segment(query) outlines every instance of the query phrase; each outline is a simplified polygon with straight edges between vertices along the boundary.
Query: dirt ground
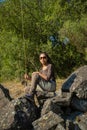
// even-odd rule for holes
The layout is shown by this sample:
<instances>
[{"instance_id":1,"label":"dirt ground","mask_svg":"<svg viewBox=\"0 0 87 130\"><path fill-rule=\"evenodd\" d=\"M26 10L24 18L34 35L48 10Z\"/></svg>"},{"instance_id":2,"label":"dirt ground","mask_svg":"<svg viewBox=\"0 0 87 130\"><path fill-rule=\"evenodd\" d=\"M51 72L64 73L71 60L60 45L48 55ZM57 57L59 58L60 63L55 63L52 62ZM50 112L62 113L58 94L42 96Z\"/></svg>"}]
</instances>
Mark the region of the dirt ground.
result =
<instances>
[{"instance_id":1,"label":"dirt ground","mask_svg":"<svg viewBox=\"0 0 87 130\"><path fill-rule=\"evenodd\" d=\"M8 89L12 98L17 98L22 96L26 93L24 93L25 86L21 84L23 83L16 81L11 81L7 82L1 83L3 86L4 87ZM57 84L57 90L60 89L65 80L63 79L58 79L56 80ZM30 85L30 80L29 83Z\"/></svg>"}]
</instances>

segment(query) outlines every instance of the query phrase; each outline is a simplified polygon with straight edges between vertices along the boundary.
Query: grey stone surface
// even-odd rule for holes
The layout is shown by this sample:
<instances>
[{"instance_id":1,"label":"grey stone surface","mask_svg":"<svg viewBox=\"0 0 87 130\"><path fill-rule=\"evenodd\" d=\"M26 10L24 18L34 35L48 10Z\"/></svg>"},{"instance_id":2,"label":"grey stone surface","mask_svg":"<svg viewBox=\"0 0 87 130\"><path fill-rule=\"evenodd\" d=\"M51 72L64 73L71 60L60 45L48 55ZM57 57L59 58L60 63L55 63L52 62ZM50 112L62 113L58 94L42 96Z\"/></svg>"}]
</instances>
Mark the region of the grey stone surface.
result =
<instances>
[{"instance_id":1,"label":"grey stone surface","mask_svg":"<svg viewBox=\"0 0 87 130\"><path fill-rule=\"evenodd\" d=\"M55 95L56 97L56 93L52 92L40 91L39 89L37 92L36 90L36 95L39 105L42 107L44 103L47 99L50 99L54 97Z\"/></svg>"},{"instance_id":2,"label":"grey stone surface","mask_svg":"<svg viewBox=\"0 0 87 130\"><path fill-rule=\"evenodd\" d=\"M68 92L62 92L61 95L62 98L66 98L70 100L73 94L74 93Z\"/></svg>"},{"instance_id":3,"label":"grey stone surface","mask_svg":"<svg viewBox=\"0 0 87 130\"><path fill-rule=\"evenodd\" d=\"M36 95L38 99L46 99L51 98L55 96L55 93L53 92L39 91L40 90L36 91Z\"/></svg>"},{"instance_id":4,"label":"grey stone surface","mask_svg":"<svg viewBox=\"0 0 87 130\"><path fill-rule=\"evenodd\" d=\"M56 127L57 124L63 122L64 120L59 116L51 111L46 114L42 116L42 117L35 121L33 123L34 130L52 130L52 128Z\"/></svg>"},{"instance_id":5,"label":"grey stone surface","mask_svg":"<svg viewBox=\"0 0 87 130\"><path fill-rule=\"evenodd\" d=\"M72 98L71 105L73 108L79 111L81 111L86 112L87 110L87 98L86 100L84 99L79 99L79 98L75 96L75 97Z\"/></svg>"},{"instance_id":6,"label":"grey stone surface","mask_svg":"<svg viewBox=\"0 0 87 130\"><path fill-rule=\"evenodd\" d=\"M80 129L78 125L79 124L76 124L73 122L69 120L66 120L66 122L65 129L68 130L80 130Z\"/></svg>"},{"instance_id":7,"label":"grey stone surface","mask_svg":"<svg viewBox=\"0 0 87 130\"><path fill-rule=\"evenodd\" d=\"M61 107L65 107L70 105L71 98L71 94L68 94L68 96L66 98L61 96L62 97L57 96L57 95L52 98L49 99L45 101L44 105L43 106L41 111L41 115L43 115L50 111L50 110L57 114L62 114L63 112L61 108Z\"/></svg>"},{"instance_id":8,"label":"grey stone surface","mask_svg":"<svg viewBox=\"0 0 87 130\"><path fill-rule=\"evenodd\" d=\"M55 104L56 103L53 103L51 99L49 99L46 101L45 102L41 111L41 116L45 115L46 114L50 111L51 111L57 114L62 114L64 112L62 111L60 106Z\"/></svg>"},{"instance_id":9,"label":"grey stone surface","mask_svg":"<svg viewBox=\"0 0 87 130\"><path fill-rule=\"evenodd\" d=\"M81 83L74 91L75 92L77 97L81 99L87 99L87 79Z\"/></svg>"},{"instance_id":10,"label":"grey stone surface","mask_svg":"<svg viewBox=\"0 0 87 130\"><path fill-rule=\"evenodd\" d=\"M69 106L70 104L71 99L71 95L66 98L64 97L65 98L56 96L55 97L51 99L54 105L55 104L61 106Z\"/></svg>"},{"instance_id":11,"label":"grey stone surface","mask_svg":"<svg viewBox=\"0 0 87 130\"><path fill-rule=\"evenodd\" d=\"M87 124L83 122L79 122L81 123L78 123L79 128L81 129L79 130L87 130Z\"/></svg>"},{"instance_id":12,"label":"grey stone surface","mask_svg":"<svg viewBox=\"0 0 87 130\"><path fill-rule=\"evenodd\" d=\"M87 130L87 112L77 117L76 124L79 126L80 130Z\"/></svg>"},{"instance_id":13,"label":"grey stone surface","mask_svg":"<svg viewBox=\"0 0 87 130\"><path fill-rule=\"evenodd\" d=\"M3 107L2 111L0 113L0 130L24 130L31 129L32 127L32 125L31 125L34 120L37 119L37 115L38 111L37 113L37 108L33 103L28 101L28 100L24 98L21 98L13 100L12 101L8 103L5 107Z\"/></svg>"},{"instance_id":14,"label":"grey stone surface","mask_svg":"<svg viewBox=\"0 0 87 130\"><path fill-rule=\"evenodd\" d=\"M81 83L87 80L87 65L86 65L82 67L81 66L78 70L77 68L77 71L76 71L69 76L66 80L62 86L62 91L67 92L73 92L76 88L80 86Z\"/></svg>"},{"instance_id":15,"label":"grey stone surface","mask_svg":"<svg viewBox=\"0 0 87 130\"><path fill-rule=\"evenodd\" d=\"M60 124L58 124L55 130L67 130Z\"/></svg>"}]
</instances>

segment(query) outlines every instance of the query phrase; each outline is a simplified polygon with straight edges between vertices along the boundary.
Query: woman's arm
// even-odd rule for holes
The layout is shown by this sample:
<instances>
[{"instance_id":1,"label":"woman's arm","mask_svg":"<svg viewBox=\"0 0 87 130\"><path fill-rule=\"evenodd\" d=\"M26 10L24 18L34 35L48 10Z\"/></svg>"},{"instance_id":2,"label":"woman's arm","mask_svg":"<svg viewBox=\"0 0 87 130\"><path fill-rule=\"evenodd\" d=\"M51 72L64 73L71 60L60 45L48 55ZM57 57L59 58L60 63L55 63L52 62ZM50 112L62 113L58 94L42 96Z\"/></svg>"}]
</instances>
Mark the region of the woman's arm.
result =
<instances>
[{"instance_id":1,"label":"woman's arm","mask_svg":"<svg viewBox=\"0 0 87 130\"><path fill-rule=\"evenodd\" d=\"M34 72L31 74L35 74L36 73L37 74L44 79L47 80L47 76L37 71L38 72Z\"/></svg>"},{"instance_id":2,"label":"woman's arm","mask_svg":"<svg viewBox=\"0 0 87 130\"><path fill-rule=\"evenodd\" d=\"M42 72L35 72L33 73L38 73L40 77L41 77L47 81L50 80L52 72L52 66L51 63L48 67L47 74L46 75L41 73Z\"/></svg>"},{"instance_id":3,"label":"woman's arm","mask_svg":"<svg viewBox=\"0 0 87 130\"><path fill-rule=\"evenodd\" d=\"M48 81L48 80L47 76L39 72L39 76L40 76L44 79Z\"/></svg>"},{"instance_id":4,"label":"woman's arm","mask_svg":"<svg viewBox=\"0 0 87 130\"><path fill-rule=\"evenodd\" d=\"M39 74L39 76L43 78L43 79L47 81L50 80L52 72L53 68L52 70L52 65L50 63L48 67L47 74L46 75L41 73L41 72L36 71L38 72L34 72L31 74L35 74L35 73ZM31 77L27 74L25 74L24 77L25 79L30 80L31 80Z\"/></svg>"}]
</instances>

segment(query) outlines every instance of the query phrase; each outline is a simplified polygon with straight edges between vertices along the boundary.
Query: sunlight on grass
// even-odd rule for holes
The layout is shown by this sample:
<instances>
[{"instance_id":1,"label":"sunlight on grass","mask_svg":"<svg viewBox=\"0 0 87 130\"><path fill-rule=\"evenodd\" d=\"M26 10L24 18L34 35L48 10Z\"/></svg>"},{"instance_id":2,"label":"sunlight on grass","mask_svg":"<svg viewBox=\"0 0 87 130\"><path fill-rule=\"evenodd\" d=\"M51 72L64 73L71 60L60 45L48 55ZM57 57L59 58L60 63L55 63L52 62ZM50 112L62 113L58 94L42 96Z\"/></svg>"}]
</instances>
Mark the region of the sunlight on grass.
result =
<instances>
[{"instance_id":1,"label":"sunlight on grass","mask_svg":"<svg viewBox=\"0 0 87 130\"><path fill-rule=\"evenodd\" d=\"M5 88L9 89L10 93L13 98L17 98L23 95L24 95L24 87L25 89L24 85L20 84L22 83L16 80L12 81L7 81L2 83L2 84ZM57 84L57 89L58 91L61 87L65 80L66 79L58 79L56 80Z\"/></svg>"}]
</instances>

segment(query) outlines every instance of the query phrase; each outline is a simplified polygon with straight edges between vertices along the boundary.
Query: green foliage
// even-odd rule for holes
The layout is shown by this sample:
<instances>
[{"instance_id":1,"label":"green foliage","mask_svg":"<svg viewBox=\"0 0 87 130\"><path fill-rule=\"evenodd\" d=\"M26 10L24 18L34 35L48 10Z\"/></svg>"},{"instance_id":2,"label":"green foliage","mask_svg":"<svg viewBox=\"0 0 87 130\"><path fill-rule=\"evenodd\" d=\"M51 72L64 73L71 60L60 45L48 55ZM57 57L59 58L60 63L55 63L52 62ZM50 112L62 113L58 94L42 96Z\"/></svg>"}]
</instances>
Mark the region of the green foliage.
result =
<instances>
[{"instance_id":1,"label":"green foliage","mask_svg":"<svg viewBox=\"0 0 87 130\"><path fill-rule=\"evenodd\" d=\"M57 46L53 49L52 57L53 61L53 62L55 66L58 76L61 77L62 76L63 77L67 77L74 69L74 67L77 67L85 63L83 63L84 59L84 55L80 53L79 53L75 46L71 44L66 45L68 46L61 46L63 45Z\"/></svg>"},{"instance_id":2,"label":"green foliage","mask_svg":"<svg viewBox=\"0 0 87 130\"><path fill-rule=\"evenodd\" d=\"M87 18L85 14L81 19L80 21L76 21L74 22L70 20L68 20L64 23L62 28L60 29L60 33L61 39L62 39L67 36L68 37L69 37L71 44L75 45L76 46L78 51L84 54L84 51L87 46L87 35L86 37L87 33L87 23L86 25L87 21Z\"/></svg>"},{"instance_id":3,"label":"green foliage","mask_svg":"<svg viewBox=\"0 0 87 130\"><path fill-rule=\"evenodd\" d=\"M0 61L1 68L0 72L1 78L8 79L13 77L16 76L16 72L19 68L20 70L20 66L23 70L21 60L22 58L20 57L23 57L23 48L21 42L21 40L20 42L16 34L12 32L8 32L3 30L0 34L0 45L1 59L1 63Z\"/></svg>"},{"instance_id":4,"label":"green foliage","mask_svg":"<svg viewBox=\"0 0 87 130\"><path fill-rule=\"evenodd\" d=\"M46 51L49 55L51 58L53 63L54 63L56 71L56 74L61 77L65 77L71 73L75 68L80 66L86 64L87 54L87 23L87 15L86 11L87 3L85 0L52 0L32 0L34 1L28 0L6 0L6 2L3 2L0 6L0 60L0 81L4 80L16 78L21 78L24 73L27 72L31 73L38 70L40 66L39 60L39 53L42 51ZM59 38L58 40L62 42L65 37L69 37L70 43L65 46L61 44L54 47L52 47L52 43L49 41L49 37L54 34Z\"/></svg>"}]
</instances>

